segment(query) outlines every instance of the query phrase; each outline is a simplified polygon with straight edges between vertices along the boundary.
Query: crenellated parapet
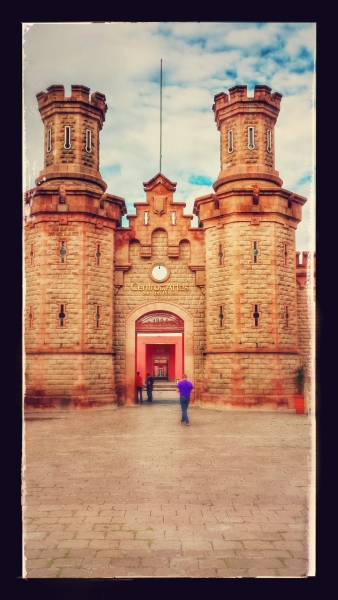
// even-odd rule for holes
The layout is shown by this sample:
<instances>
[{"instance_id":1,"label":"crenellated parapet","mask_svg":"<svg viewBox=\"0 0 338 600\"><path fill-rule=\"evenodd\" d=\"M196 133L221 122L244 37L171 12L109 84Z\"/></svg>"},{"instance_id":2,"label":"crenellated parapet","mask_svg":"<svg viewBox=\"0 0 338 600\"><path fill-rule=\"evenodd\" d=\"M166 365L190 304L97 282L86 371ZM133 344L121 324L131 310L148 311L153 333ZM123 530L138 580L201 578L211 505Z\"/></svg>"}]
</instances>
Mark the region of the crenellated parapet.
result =
<instances>
[{"instance_id":1,"label":"crenellated parapet","mask_svg":"<svg viewBox=\"0 0 338 600\"><path fill-rule=\"evenodd\" d=\"M247 97L247 85L236 85L229 89L229 95L223 92L219 93L214 96L214 104L212 108L215 115L215 120L219 130L222 114L222 109L232 107L234 103L242 102L245 103L250 103L251 106L254 101L265 102L271 106L271 111L279 113L282 95L277 92L271 93L272 89L268 86L264 85L256 85L254 89L254 96Z\"/></svg>"},{"instance_id":2,"label":"crenellated parapet","mask_svg":"<svg viewBox=\"0 0 338 600\"><path fill-rule=\"evenodd\" d=\"M64 85L52 85L47 88L47 92L40 92L36 95L38 102L38 107L41 114L47 110L47 109L52 110L51 104L55 102L60 102L62 103L61 107L65 108L67 107L66 103L82 102L88 105L94 110L99 110L101 114L102 122L103 123L105 119L105 113L107 112L108 108L105 95L99 92L92 93L90 99L89 98L90 88L82 85L71 85L71 97L65 97Z\"/></svg>"},{"instance_id":3,"label":"crenellated parapet","mask_svg":"<svg viewBox=\"0 0 338 600\"><path fill-rule=\"evenodd\" d=\"M296 280L298 285L300 289L304 289L309 281L311 269L313 268L313 274L316 279L316 252L312 253L306 251L301 252L296 252L295 256L296 260ZM302 253L302 258L300 257ZM313 265L311 264L313 260Z\"/></svg>"}]
</instances>

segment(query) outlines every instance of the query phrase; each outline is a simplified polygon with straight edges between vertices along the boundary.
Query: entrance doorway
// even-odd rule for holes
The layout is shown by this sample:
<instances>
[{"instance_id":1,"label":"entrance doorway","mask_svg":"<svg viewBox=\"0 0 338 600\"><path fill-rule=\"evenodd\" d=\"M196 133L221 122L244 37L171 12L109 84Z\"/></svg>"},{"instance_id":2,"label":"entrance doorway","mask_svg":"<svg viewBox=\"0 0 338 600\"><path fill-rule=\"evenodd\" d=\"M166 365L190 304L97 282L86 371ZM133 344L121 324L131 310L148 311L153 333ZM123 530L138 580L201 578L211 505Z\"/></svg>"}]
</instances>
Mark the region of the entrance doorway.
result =
<instances>
[{"instance_id":1,"label":"entrance doorway","mask_svg":"<svg viewBox=\"0 0 338 600\"><path fill-rule=\"evenodd\" d=\"M132 310L126 319L126 342L125 365L125 387L123 391L122 402L126 404L135 404L135 381L137 369L143 377L148 372L145 368L146 346L143 342L157 344L164 341L164 335L168 344L175 343L175 380L181 378L184 371L190 377L194 378L194 325L192 315L185 309L180 306L170 302L155 301L157 302L148 302ZM158 386L174 384L167 382L157 382ZM170 360L168 366L169 371L168 375L170 378ZM158 356L163 354L158 352Z\"/></svg>"},{"instance_id":2,"label":"entrance doorway","mask_svg":"<svg viewBox=\"0 0 338 600\"><path fill-rule=\"evenodd\" d=\"M155 336L144 336L140 335L138 338L138 347L145 345L145 371L150 373L155 379L166 381L176 381L176 377L177 371L181 369L182 338L179 334L171 337L159 334L155 339L157 343L153 343ZM175 361L178 354L179 360Z\"/></svg>"},{"instance_id":3,"label":"entrance doorway","mask_svg":"<svg viewBox=\"0 0 338 600\"><path fill-rule=\"evenodd\" d=\"M154 311L144 315L136 321L136 371L140 372L142 377L145 378L147 373L151 374L155 380L162 381L174 382L181 377L184 366L184 323L182 319L175 314L165 311Z\"/></svg>"},{"instance_id":4,"label":"entrance doorway","mask_svg":"<svg viewBox=\"0 0 338 600\"><path fill-rule=\"evenodd\" d=\"M167 381L168 379L168 359L165 357L154 357L153 362L153 368L152 373L155 380L163 380Z\"/></svg>"}]
</instances>

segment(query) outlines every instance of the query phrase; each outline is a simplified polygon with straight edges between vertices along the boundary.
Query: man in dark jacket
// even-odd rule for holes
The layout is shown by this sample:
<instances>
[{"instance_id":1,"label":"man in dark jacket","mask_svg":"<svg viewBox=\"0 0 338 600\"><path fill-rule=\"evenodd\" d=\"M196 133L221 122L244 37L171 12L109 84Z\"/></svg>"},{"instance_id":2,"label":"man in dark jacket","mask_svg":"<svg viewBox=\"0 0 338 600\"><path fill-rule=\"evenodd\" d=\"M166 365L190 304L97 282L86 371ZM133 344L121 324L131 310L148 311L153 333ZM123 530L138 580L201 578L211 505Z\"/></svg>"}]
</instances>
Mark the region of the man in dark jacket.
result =
<instances>
[{"instance_id":1,"label":"man in dark jacket","mask_svg":"<svg viewBox=\"0 0 338 600\"><path fill-rule=\"evenodd\" d=\"M147 402L152 402L152 393L154 382L154 380L150 373L147 373L146 383L147 397Z\"/></svg>"}]
</instances>

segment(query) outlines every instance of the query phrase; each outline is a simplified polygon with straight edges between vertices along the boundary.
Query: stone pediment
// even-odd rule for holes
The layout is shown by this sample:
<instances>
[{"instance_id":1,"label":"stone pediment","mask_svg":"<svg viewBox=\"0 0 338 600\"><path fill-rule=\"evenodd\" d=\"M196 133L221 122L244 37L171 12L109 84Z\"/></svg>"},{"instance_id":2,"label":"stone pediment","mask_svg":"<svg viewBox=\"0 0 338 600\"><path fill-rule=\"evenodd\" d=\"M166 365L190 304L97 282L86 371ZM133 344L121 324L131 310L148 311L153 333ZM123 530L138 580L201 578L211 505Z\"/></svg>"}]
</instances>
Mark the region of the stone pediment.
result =
<instances>
[{"instance_id":1,"label":"stone pediment","mask_svg":"<svg viewBox=\"0 0 338 600\"><path fill-rule=\"evenodd\" d=\"M144 190L144 191L148 192L152 190L157 186L162 186L168 190L168 191L175 192L177 183L176 182L172 182L166 177L163 174L159 173L156 175L151 179L147 182L143 182Z\"/></svg>"}]
</instances>

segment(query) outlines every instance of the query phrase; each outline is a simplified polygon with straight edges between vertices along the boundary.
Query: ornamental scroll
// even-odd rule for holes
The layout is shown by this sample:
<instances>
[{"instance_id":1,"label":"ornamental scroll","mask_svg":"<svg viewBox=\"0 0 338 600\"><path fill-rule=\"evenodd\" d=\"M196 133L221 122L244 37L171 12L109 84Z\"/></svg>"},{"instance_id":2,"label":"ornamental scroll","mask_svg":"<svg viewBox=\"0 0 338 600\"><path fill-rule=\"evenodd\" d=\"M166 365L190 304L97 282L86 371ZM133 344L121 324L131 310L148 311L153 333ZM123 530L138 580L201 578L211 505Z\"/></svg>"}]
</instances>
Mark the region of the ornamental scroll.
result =
<instances>
[{"instance_id":1,"label":"ornamental scroll","mask_svg":"<svg viewBox=\"0 0 338 600\"><path fill-rule=\"evenodd\" d=\"M154 311L139 318L136 322L136 331L141 331L154 332L159 331L184 332L184 321L178 316L172 313L164 311Z\"/></svg>"}]
</instances>

